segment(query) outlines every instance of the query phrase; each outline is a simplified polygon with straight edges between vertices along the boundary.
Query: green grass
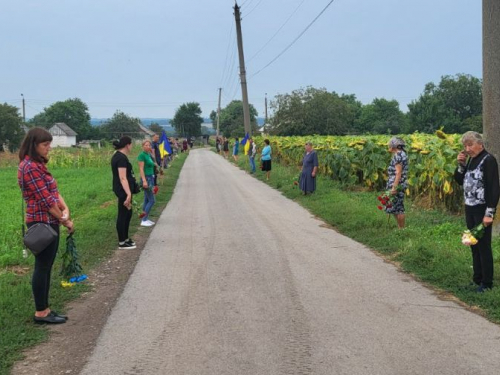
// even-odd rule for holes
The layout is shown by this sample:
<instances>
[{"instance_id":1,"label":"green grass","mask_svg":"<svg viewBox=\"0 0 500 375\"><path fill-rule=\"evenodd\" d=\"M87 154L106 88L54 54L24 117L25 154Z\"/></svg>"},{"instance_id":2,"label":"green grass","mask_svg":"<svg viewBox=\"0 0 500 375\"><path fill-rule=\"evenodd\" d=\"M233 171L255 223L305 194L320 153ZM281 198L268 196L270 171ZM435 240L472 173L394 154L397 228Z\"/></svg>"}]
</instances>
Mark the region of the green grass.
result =
<instances>
[{"instance_id":1,"label":"green grass","mask_svg":"<svg viewBox=\"0 0 500 375\"><path fill-rule=\"evenodd\" d=\"M437 210L427 210L414 206L410 200L406 200L405 205L407 209L407 228L399 231L393 217L388 222L388 216L377 209L377 192L355 191L345 189L337 183L322 176L317 177L317 191L313 195L303 196L299 188L293 184L301 170L297 167L281 165L274 162L270 181L265 181L265 174L258 170L254 176L273 187L281 191L283 195L297 202L314 214L333 226L341 233L372 248L400 265L403 270L416 276L421 280L453 294L467 304L481 308L492 321L500 323L500 238L493 238L493 249L496 273L493 290L480 295L460 287L469 283L472 277L472 263L470 249L461 244L461 233L466 228L463 216L456 216ZM249 170L249 165L246 157L241 156L238 165L242 168Z\"/></svg>"},{"instance_id":2,"label":"green grass","mask_svg":"<svg viewBox=\"0 0 500 375\"><path fill-rule=\"evenodd\" d=\"M0 168L0 200L3 206L0 218L0 375L6 375L14 361L21 358L23 349L41 342L47 338L47 329L33 326L32 319L34 308L30 282L34 258L31 256L26 259L22 258L21 233L21 195L16 179L16 168ZM115 224L116 216L116 199L111 189L111 171L109 167L71 169L65 168L50 168L58 183L60 191L70 208L76 229L75 238L84 271L88 271L110 256L117 245ZM63 248L66 230L62 229L62 239L58 259L54 266L51 293L51 305L56 310L64 311L64 304L90 288L86 284L80 284L74 288L64 289L59 285L61 280L59 276L60 265L59 257ZM187 154L181 154L166 172L164 179L157 197L157 202L153 208L152 216L157 217L170 199ZM139 223L138 217L134 214L130 230L135 233ZM134 197L138 203L142 202L143 193ZM137 164L133 162L134 170L138 172Z\"/></svg>"}]
</instances>

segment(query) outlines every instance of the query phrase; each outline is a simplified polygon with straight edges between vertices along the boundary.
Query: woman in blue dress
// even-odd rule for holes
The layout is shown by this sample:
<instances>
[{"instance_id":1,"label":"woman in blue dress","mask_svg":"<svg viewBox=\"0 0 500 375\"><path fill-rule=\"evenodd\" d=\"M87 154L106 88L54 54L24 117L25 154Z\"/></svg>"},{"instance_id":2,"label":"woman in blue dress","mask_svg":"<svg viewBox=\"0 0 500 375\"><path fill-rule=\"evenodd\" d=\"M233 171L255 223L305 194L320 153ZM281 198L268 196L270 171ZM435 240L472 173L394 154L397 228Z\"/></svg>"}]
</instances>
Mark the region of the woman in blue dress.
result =
<instances>
[{"instance_id":1,"label":"woman in blue dress","mask_svg":"<svg viewBox=\"0 0 500 375\"><path fill-rule=\"evenodd\" d=\"M302 163L302 170L299 181L300 188L305 196L309 193L313 193L316 189L316 177L318 166L318 159L316 151L314 150L311 142L307 142L305 146L305 152Z\"/></svg>"}]
</instances>

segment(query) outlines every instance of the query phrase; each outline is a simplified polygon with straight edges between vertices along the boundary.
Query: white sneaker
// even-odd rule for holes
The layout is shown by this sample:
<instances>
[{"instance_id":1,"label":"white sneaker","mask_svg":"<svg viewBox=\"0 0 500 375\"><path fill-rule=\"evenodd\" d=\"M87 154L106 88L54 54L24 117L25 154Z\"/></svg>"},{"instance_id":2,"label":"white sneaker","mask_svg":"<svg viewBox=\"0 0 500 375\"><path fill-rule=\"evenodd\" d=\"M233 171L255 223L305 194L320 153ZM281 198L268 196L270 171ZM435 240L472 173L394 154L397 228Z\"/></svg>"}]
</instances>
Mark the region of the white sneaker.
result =
<instances>
[{"instance_id":1,"label":"white sneaker","mask_svg":"<svg viewBox=\"0 0 500 375\"><path fill-rule=\"evenodd\" d=\"M144 227L149 227L153 225L149 220L145 221L141 221L141 224L140 225Z\"/></svg>"},{"instance_id":2,"label":"white sneaker","mask_svg":"<svg viewBox=\"0 0 500 375\"><path fill-rule=\"evenodd\" d=\"M151 221L152 220L147 220L151 225L155 225L155 222Z\"/></svg>"}]
</instances>

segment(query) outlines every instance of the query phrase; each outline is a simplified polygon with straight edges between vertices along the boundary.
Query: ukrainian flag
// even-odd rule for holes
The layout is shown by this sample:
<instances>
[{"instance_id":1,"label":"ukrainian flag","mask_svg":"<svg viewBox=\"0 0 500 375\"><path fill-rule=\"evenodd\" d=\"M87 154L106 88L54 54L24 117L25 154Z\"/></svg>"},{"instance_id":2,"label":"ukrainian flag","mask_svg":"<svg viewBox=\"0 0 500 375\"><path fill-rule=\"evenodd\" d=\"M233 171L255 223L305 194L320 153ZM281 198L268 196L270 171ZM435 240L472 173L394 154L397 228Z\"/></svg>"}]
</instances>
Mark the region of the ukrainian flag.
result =
<instances>
[{"instance_id":1,"label":"ukrainian flag","mask_svg":"<svg viewBox=\"0 0 500 375\"><path fill-rule=\"evenodd\" d=\"M159 149L161 158L163 158L168 155L172 154L172 151L171 146L164 130L163 131L161 137L160 136Z\"/></svg>"},{"instance_id":2,"label":"ukrainian flag","mask_svg":"<svg viewBox=\"0 0 500 375\"><path fill-rule=\"evenodd\" d=\"M245 136L240 143L243 147L244 145L244 154L247 155L250 147L250 143L249 141L248 143L249 135L247 132Z\"/></svg>"}]
</instances>

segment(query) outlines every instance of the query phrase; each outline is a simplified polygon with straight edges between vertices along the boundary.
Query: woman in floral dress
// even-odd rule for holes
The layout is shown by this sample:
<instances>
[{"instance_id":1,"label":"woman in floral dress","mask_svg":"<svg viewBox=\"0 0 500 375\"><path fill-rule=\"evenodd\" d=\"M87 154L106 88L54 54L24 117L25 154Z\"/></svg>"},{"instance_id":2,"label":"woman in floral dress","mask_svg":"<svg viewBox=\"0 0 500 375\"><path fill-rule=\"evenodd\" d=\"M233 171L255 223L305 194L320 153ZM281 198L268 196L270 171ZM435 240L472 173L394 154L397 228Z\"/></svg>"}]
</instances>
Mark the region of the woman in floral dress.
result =
<instances>
[{"instance_id":1,"label":"woman in floral dress","mask_svg":"<svg viewBox=\"0 0 500 375\"><path fill-rule=\"evenodd\" d=\"M386 212L395 216L399 228L401 229L405 227L405 210L404 203L405 191L407 187L408 163L408 158L404 148L406 143L401 139L396 137L392 137L388 144L389 150L393 155L388 170L388 175L387 190L390 191L391 198L391 206L386 208Z\"/></svg>"}]
</instances>

